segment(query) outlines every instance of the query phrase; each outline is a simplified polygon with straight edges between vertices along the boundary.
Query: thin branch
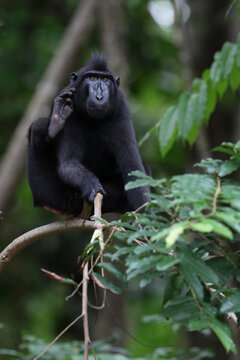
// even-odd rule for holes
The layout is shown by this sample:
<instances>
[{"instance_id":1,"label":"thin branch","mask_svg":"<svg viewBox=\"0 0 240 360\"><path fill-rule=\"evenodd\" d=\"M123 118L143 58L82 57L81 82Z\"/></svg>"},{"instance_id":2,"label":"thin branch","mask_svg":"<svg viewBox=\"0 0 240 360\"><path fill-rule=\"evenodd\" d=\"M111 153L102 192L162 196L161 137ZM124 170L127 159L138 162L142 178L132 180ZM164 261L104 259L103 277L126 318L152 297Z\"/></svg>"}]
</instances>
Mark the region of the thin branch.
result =
<instances>
[{"instance_id":1,"label":"thin branch","mask_svg":"<svg viewBox=\"0 0 240 360\"><path fill-rule=\"evenodd\" d=\"M80 315L75 319L66 327L64 329L61 333L59 333L57 337L38 355L32 360L37 360L41 358L56 342L66 331L70 328L79 320L83 317L83 314Z\"/></svg>"},{"instance_id":2,"label":"thin branch","mask_svg":"<svg viewBox=\"0 0 240 360\"><path fill-rule=\"evenodd\" d=\"M212 209L212 214L214 214L216 212L217 208L217 201L221 191L221 182L219 177L217 177L217 184L215 193L213 198Z\"/></svg>"},{"instance_id":3,"label":"thin branch","mask_svg":"<svg viewBox=\"0 0 240 360\"><path fill-rule=\"evenodd\" d=\"M54 344L64 333L80 319L83 318L84 334L84 360L88 360L88 348L89 344L92 345L89 334L88 315L88 296L87 292L88 284L88 261L85 265L83 272L82 301L82 313L72 322L52 341L38 356L33 359L37 360L41 358ZM101 217L101 212L102 200L103 196L99 193L97 193L94 200L94 216ZM103 228L102 224L96 221L96 222L79 219L78 222L81 222L82 226L87 223L89 225L88 228L93 228L99 230L100 226ZM60 221L59 223L54 223L49 225L58 224L63 225ZM67 223L71 221L71 220L65 222ZM94 355L94 350L92 347L92 349Z\"/></svg>"},{"instance_id":4,"label":"thin branch","mask_svg":"<svg viewBox=\"0 0 240 360\"><path fill-rule=\"evenodd\" d=\"M71 294L66 297L66 299L67 301L71 299L75 294L79 292L79 290L83 283L83 279L81 282L79 282L77 286ZM94 268L98 263L102 255L100 251L100 254L99 254L94 262L94 263L91 267L91 268L88 273L88 275L92 275L90 274L92 273ZM110 234L105 242L104 246L106 246L109 242L111 239L111 237L117 229L119 229L116 225L112 230ZM93 234L93 236L92 239L94 236Z\"/></svg>"},{"instance_id":5,"label":"thin branch","mask_svg":"<svg viewBox=\"0 0 240 360\"><path fill-rule=\"evenodd\" d=\"M91 342L89 334L88 313L88 279L89 281L88 272L88 261L87 261L84 267L83 274L82 296L82 312L83 316L84 338L84 360L88 360L88 352L89 344L91 344ZM101 218L102 213L101 215L102 200L103 196L101 193L97 193L94 199L94 216L100 218ZM96 221L97 230L95 230L95 232L100 230L101 231L100 236L101 237L100 241L103 241L103 234L102 230L103 228L102 224L100 222ZM95 237L93 233L92 239L96 238Z\"/></svg>"},{"instance_id":6,"label":"thin branch","mask_svg":"<svg viewBox=\"0 0 240 360\"><path fill-rule=\"evenodd\" d=\"M0 254L0 273L3 271L16 255L21 252L24 248L47 236L57 234L66 231L74 230L79 229L99 229L99 223L92 221L76 218L68 220L56 222L33 229L20 236L11 242Z\"/></svg>"},{"instance_id":7,"label":"thin branch","mask_svg":"<svg viewBox=\"0 0 240 360\"><path fill-rule=\"evenodd\" d=\"M84 360L88 360L88 348L90 341L89 331L88 318L88 279L89 281L88 274L88 262L86 262L83 272L83 277L82 296L82 310L83 318L84 338Z\"/></svg>"}]
</instances>

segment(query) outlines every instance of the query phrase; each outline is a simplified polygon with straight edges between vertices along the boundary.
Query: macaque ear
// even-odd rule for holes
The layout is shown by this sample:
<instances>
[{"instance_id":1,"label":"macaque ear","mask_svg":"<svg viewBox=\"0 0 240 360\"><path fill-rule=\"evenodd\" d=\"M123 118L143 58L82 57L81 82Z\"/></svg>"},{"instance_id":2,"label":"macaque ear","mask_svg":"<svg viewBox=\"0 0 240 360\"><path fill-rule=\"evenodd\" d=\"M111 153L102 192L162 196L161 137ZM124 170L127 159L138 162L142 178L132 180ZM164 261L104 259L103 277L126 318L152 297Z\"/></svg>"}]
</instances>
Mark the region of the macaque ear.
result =
<instances>
[{"instance_id":1,"label":"macaque ear","mask_svg":"<svg viewBox=\"0 0 240 360\"><path fill-rule=\"evenodd\" d=\"M116 80L115 78L118 88L120 85L120 77L116 77Z\"/></svg>"},{"instance_id":2,"label":"macaque ear","mask_svg":"<svg viewBox=\"0 0 240 360\"><path fill-rule=\"evenodd\" d=\"M77 78L78 80L78 75L74 72L73 71L70 75L70 84L74 84L72 83L76 82Z\"/></svg>"}]
</instances>

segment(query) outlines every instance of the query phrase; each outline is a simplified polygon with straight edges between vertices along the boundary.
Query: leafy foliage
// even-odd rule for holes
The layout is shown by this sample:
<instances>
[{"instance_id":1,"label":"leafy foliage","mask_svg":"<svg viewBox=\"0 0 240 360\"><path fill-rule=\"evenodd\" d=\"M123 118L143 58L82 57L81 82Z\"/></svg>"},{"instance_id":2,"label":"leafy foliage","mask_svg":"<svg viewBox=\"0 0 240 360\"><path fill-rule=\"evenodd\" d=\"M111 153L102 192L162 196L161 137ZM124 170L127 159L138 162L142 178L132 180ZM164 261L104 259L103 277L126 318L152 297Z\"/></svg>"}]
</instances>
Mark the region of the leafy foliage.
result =
<instances>
[{"instance_id":1,"label":"leafy foliage","mask_svg":"<svg viewBox=\"0 0 240 360\"><path fill-rule=\"evenodd\" d=\"M191 146L195 141L202 125L207 124L211 115L215 109L218 98L222 98L229 86L234 93L238 88L240 84L240 34L238 37L237 44L227 42L223 45L222 50L215 54L213 63L210 69L205 70L201 79L197 78L194 81L192 87L194 92L190 93L185 92L181 95L177 104L169 108L157 124L155 125L154 130L158 129L159 135L158 135L161 153L164 157L171 148L178 134L182 140L188 142ZM152 131L150 130L141 142L141 144L148 138Z\"/></svg>"},{"instance_id":2,"label":"leafy foliage","mask_svg":"<svg viewBox=\"0 0 240 360\"><path fill-rule=\"evenodd\" d=\"M200 360L213 357L212 351L206 350L202 350L198 348L191 348L187 350L183 350L177 351L170 347L166 348L156 348L153 354L145 357L137 358L130 357L128 353L123 349L112 346L111 344L114 339L114 337L104 341L96 341L93 345L97 354L97 359L100 360L145 360L181 360L185 359L192 360ZM43 341L32 336L24 336L22 344L20 346L20 351L17 351L5 349L0 350L0 355L12 357L10 359L23 360L31 360L38 355L47 344L43 342ZM83 360L83 350L84 344L81 342L74 341L76 342L60 343L55 344L44 356L44 360ZM90 354L88 358L92 360L96 359L96 357Z\"/></svg>"},{"instance_id":3,"label":"leafy foliage","mask_svg":"<svg viewBox=\"0 0 240 360\"><path fill-rule=\"evenodd\" d=\"M115 264L120 263L125 265L127 281L138 280L141 288L145 287L155 280L167 282L163 296L163 301L160 313L151 315L154 320L165 321L185 327L192 331L198 331L208 328L214 332L227 351L237 352L232 338L230 329L226 321L227 314L231 312L239 313L240 290L238 289L239 277L239 254L232 251L232 244L239 240L240 230L240 183L225 177L240 168L239 160L240 148L239 143L224 143L214 150L229 154L228 160L206 159L197 166L206 169L206 174L187 174L172 177L169 181L165 180L154 180L150 177L138 172L139 179L126 185L128 189L148 184L154 187L154 192L150 194L151 200L144 213L133 212L123 215L120 221L110 223L118 228L115 234L121 245L114 245L114 254L107 253L105 248L105 262L101 266L110 272L124 285L125 281L124 275L120 273Z\"/></svg>"}]
</instances>

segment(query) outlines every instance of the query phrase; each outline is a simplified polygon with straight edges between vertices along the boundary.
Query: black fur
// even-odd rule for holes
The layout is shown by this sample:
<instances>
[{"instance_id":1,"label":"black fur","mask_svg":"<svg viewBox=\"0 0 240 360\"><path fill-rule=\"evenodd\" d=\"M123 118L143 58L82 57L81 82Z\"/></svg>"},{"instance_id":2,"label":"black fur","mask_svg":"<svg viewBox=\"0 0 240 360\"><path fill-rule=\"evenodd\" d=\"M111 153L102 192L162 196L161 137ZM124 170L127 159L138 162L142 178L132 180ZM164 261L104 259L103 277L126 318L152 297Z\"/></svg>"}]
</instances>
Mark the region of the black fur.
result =
<instances>
[{"instance_id":1,"label":"black fur","mask_svg":"<svg viewBox=\"0 0 240 360\"><path fill-rule=\"evenodd\" d=\"M28 160L27 168L28 172L28 177L34 200L34 206L48 207L66 213L77 215L81 212L84 199L92 203L98 190L103 193L103 212L117 211L122 212L136 209L149 199L145 194L149 190L148 186L128 191L124 191L124 185L132 179L128 174L134 170L144 171L136 140L128 106L122 91L118 88L119 82L109 70L105 58L95 54L85 66L76 73L71 74L70 83L55 99L50 119L39 119L32 124L29 131Z\"/></svg>"}]
</instances>

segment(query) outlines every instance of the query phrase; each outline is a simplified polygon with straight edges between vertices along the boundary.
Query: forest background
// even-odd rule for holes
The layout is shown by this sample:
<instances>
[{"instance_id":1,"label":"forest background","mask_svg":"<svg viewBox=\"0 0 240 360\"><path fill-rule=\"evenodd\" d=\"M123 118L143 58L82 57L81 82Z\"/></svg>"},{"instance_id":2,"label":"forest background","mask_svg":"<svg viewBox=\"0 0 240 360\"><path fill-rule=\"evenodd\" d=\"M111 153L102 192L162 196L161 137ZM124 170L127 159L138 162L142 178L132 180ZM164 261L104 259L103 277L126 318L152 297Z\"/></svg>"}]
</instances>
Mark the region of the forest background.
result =
<instances>
[{"instance_id":1,"label":"forest background","mask_svg":"<svg viewBox=\"0 0 240 360\"><path fill-rule=\"evenodd\" d=\"M117 1L104 1L101 11L91 11L81 18L83 31L74 56L70 56L57 81L49 91L49 97L42 108L43 115L49 112L49 107L58 90L68 81L69 72L80 68L89 58L93 50L97 49L105 53L114 72L121 77L121 84L127 94L138 141L145 136L147 131L156 125L170 106L176 104L183 90L191 90L193 78L202 76L203 71L211 66L215 52L220 50L226 41L236 43L239 30L239 20L236 1L228 13L231 1L223 0L201 1L193 0L170 1L166 0L150 1L133 0ZM83 1L71 0L12 1L2 0L0 7L0 130L0 152L3 166L0 170L1 208L3 212L1 226L1 249L13 239L28 230L55 220L54 216L41 209L32 209L32 199L24 168L27 132L24 127L25 135L13 138L23 152L10 173L3 167L15 129L22 119L27 116L26 109L34 95L46 82L46 70L58 53L60 44L64 39L74 16L81 16ZM42 274L40 269L44 268L69 277L79 275L77 257L90 237L87 233L66 233L46 239L25 250L8 268L1 276L0 287L0 349L17 349L22 342L22 336L27 334L48 343L78 314L80 298L76 297L66 303L65 298L71 291L68 287L51 281ZM215 349L216 359L238 359L234 354L226 355L214 336L187 335L182 331L177 331L171 324L163 327L160 323L144 323L141 319L158 311L161 300L161 286L157 281L142 289L133 281L123 296L113 299L110 310L105 310L100 314L90 310L91 333L94 339L111 336L115 331L120 337L119 345L124 346L134 357L149 354L152 350L127 335L125 329L145 344L167 347L180 348L182 344ZM211 149L225 141L237 142L240 138L239 93L225 90L220 103L216 106L208 124L192 142L191 146L177 138L166 151L154 133L140 146L143 160L150 165L155 179L194 171L193 164L209 156ZM64 340L77 340L82 332L82 326L79 322L65 336ZM4 175L11 186L4 189ZM0 358L7 359L0 351Z\"/></svg>"}]
</instances>

